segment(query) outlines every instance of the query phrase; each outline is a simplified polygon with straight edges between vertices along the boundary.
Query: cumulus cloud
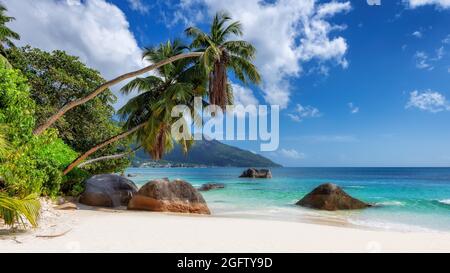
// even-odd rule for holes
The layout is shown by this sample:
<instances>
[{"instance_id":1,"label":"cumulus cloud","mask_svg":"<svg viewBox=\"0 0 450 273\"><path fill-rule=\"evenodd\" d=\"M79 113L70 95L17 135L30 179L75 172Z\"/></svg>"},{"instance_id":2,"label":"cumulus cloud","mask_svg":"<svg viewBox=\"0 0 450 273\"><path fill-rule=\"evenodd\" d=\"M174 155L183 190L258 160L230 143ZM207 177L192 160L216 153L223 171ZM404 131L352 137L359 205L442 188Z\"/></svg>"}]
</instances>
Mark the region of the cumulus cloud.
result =
<instances>
[{"instance_id":1,"label":"cumulus cloud","mask_svg":"<svg viewBox=\"0 0 450 273\"><path fill-rule=\"evenodd\" d=\"M434 5L437 7L447 9L445 8L450 8L450 0L402 0L411 8L415 8L427 5Z\"/></svg>"},{"instance_id":2,"label":"cumulus cloud","mask_svg":"<svg viewBox=\"0 0 450 273\"><path fill-rule=\"evenodd\" d=\"M192 19L196 17L201 19L202 24L217 11L226 10L231 12L235 20L240 20L244 28L244 39L251 41L258 49L256 63L263 76L264 82L262 88L265 100L271 104L276 104L283 108L287 107L291 90L289 82L289 77L299 77L302 71L301 63L316 60L320 62L330 61L339 65L345 69L348 65L348 61L344 58L348 49L348 45L345 39L331 33L344 29L343 26L333 25L329 20L337 14L348 12L351 8L350 1L342 2L332 1L325 4L315 0L279 0L270 4L259 0L231 0L227 1L215 0L183 0L178 4L179 10L176 16L178 21L193 23ZM202 7L204 16L198 14Z\"/></svg>"},{"instance_id":3,"label":"cumulus cloud","mask_svg":"<svg viewBox=\"0 0 450 273\"><path fill-rule=\"evenodd\" d=\"M316 108L308 105L309 106L304 106L300 104L297 104L295 109L293 113L289 113L288 115L293 121L300 122L305 119L308 118L316 118L321 116L322 115L320 111Z\"/></svg>"},{"instance_id":4,"label":"cumulus cloud","mask_svg":"<svg viewBox=\"0 0 450 273\"><path fill-rule=\"evenodd\" d=\"M74 0L42 0L38 1L30 0L3 0L8 9L8 13L17 19L11 23L11 28L20 33L21 39L17 44L22 45L28 44L49 51L57 49L62 49L73 55L79 56L87 65L100 71L105 78L109 79L142 66L141 53L134 36L129 29L129 24L124 14L118 7L103 0L88 0L84 1ZM119 97L119 104L123 104L124 98Z\"/></svg>"},{"instance_id":5,"label":"cumulus cloud","mask_svg":"<svg viewBox=\"0 0 450 273\"><path fill-rule=\"evenodd\" d=\"M348 106L350 110L351 115L352 114L357 114L359 111L360 110L359 107L355 106L354 103L350 102L349 104L348 102Z\"/></svg>"},{"instance_id":6,"label":"cumulus cloud","mask_svg":"<svg viewBox=\"0 0 450 273\"><path fill-rule=\"evenodd\" d=\"M303 153L301 153L294 149L281 149L279 152L279 154L283 157L290 159L303 159L307 156Z\"/></svg>"},{"instance_id":7,"label":"cumulus cloud","mask_svg":"<svg viewBox=\"0 0 450 273\"><path fill-rule=\"evenodd\" d=\"M443 111L450 111L450 104L444 95L440 93L435 91L429 90L422 92L416 90L412 92L411 91L408 103L407 102L406 108L416 108L421 110L430 112L435 113Z\"/></svg>"}]
</instances>

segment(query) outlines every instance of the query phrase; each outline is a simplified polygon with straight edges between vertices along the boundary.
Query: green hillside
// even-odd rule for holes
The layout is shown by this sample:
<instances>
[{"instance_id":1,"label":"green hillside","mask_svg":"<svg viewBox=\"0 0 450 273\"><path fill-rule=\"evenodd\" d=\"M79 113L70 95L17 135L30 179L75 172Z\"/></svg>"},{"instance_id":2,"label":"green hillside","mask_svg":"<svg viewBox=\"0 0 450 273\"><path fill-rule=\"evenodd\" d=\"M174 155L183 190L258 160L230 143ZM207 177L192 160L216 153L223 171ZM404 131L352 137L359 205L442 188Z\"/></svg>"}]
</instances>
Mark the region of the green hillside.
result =
<instances>
[{"instance_id":1,"label":"green hillside","mask_svg":"<svg viewBox=\"0 0 450 273\"><path fill-rule=\"evenodd\" d=\"M227 145L215 140L209 141L204 140L200 141L197 140L187 155L182 152L181 148L177 146L172 152L164 156L164 163L170 162L173 163L183 163L209 166L232 167L279 167L282 166L260 155L228 145ZM152 161L150 157L143 150L139 150L136 154L133 162L135 166L139 166L143 163Z\"/></svg>"}]
</instances>

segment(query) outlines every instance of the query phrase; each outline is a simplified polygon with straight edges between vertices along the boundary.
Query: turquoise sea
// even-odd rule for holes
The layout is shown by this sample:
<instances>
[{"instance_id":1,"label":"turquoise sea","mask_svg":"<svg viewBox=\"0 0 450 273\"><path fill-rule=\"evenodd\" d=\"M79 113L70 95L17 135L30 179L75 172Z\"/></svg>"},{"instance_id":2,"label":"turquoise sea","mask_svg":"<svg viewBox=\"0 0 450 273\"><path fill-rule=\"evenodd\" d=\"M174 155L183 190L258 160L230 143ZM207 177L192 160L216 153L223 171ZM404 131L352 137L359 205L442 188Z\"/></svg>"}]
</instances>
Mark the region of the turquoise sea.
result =
<instances>
[{"instance_id":1,"label":"turquoise sea","mask_svg":"<svg viewBox=\"0 0 450 273\"><path fill-rule=\"evenodd\" d=\"M237 178L245 168L129 168L126 173L137 175L130 178L140 186L151 179L167 177L171 179L180 178L185 180L197 187L204 183L213 182L226 184L225 188L202 193L214 215L221 217L236 217L259 218L292 221L324 221L338 224L347 223L364 227L382 229L405 231L450 231L450 168L275 168L271 170L273 175L273 179L257 179ZM332 182L337 184L354 197L378 205L372 208L354 211L326 212L303 208L293 205L300 199L318 185L326 182Z\"/></svg>"}]
</instances>

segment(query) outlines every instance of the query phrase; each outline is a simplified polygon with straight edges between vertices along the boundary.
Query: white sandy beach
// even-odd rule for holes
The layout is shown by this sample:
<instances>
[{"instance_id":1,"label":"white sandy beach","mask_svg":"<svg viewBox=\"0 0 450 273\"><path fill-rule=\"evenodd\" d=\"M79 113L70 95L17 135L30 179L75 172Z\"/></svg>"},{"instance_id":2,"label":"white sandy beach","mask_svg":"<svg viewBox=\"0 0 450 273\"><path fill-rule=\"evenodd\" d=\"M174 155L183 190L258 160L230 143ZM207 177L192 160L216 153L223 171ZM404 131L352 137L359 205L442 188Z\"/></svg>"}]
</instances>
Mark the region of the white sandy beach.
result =
<instances>
[{"instance_id":1,"label":"white sandy beach","mask_svg":"<svg viewBox=\"0 0 450 273\"><path fill-rule=\"evenodd\" d=\"M36 230L7 236L4 231L0 236L0 252L436 252L450 252L450 233L430 233L377 231L335 226L304 223L251 219L226 218L210 216L184 215L118 210L97 210L82 209L67 211L55 211L53 216L48 218L42 226Z\"/></svg>"}]
</instances>

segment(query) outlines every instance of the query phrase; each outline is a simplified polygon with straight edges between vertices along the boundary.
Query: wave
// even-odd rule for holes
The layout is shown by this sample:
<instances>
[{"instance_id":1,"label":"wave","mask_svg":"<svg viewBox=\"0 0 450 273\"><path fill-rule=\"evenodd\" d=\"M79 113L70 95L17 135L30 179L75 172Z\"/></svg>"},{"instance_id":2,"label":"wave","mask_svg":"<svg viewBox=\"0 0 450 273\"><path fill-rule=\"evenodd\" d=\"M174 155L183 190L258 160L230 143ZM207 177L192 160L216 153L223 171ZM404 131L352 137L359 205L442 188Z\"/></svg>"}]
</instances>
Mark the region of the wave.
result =
<instances>
[{"instance_id":1,"label":"wave","mask_svg":"<svg viewBox=\"0 0 450 273\"><path fill-rule=\"evenodd\" d=\"M374 204L377 206L403 206L406 204L400 201L397 201L393 200L395 201L391 201L377 202Z\"/></svg>"},{"instance_id":2,"label":"wave","mask_svg":"<svg viewBox=\"0 0 450 273\"><path fill-rule=\"evenodd\" d=\"M351 185L353 186L344 186L344 188L348 188L361 189L365 188L365 186L355 185Z\"/></svg>"},{"instance_id":3,"label":"wave","mask_svg":"<svg viewBox=\"0 0 450 273\"><path fill-rule=\"evenodd\" d=\"M446 205L450 205L450 199L445 199L441 200L436 200L440 203Z\"/></svg>"},{"instance_id":4,"label":"wave","mask_svg":"<svg viewBox=\"0 0 450 273\"><path fill-rule=\"evenodd\" d=\"M390 222L386 221L368 220L348 219L348 222L354 225L372 228L386 230L398 231L407 232L436 232L436 230L412 224L407 224Z\"/></svg>"}]
</instances>

